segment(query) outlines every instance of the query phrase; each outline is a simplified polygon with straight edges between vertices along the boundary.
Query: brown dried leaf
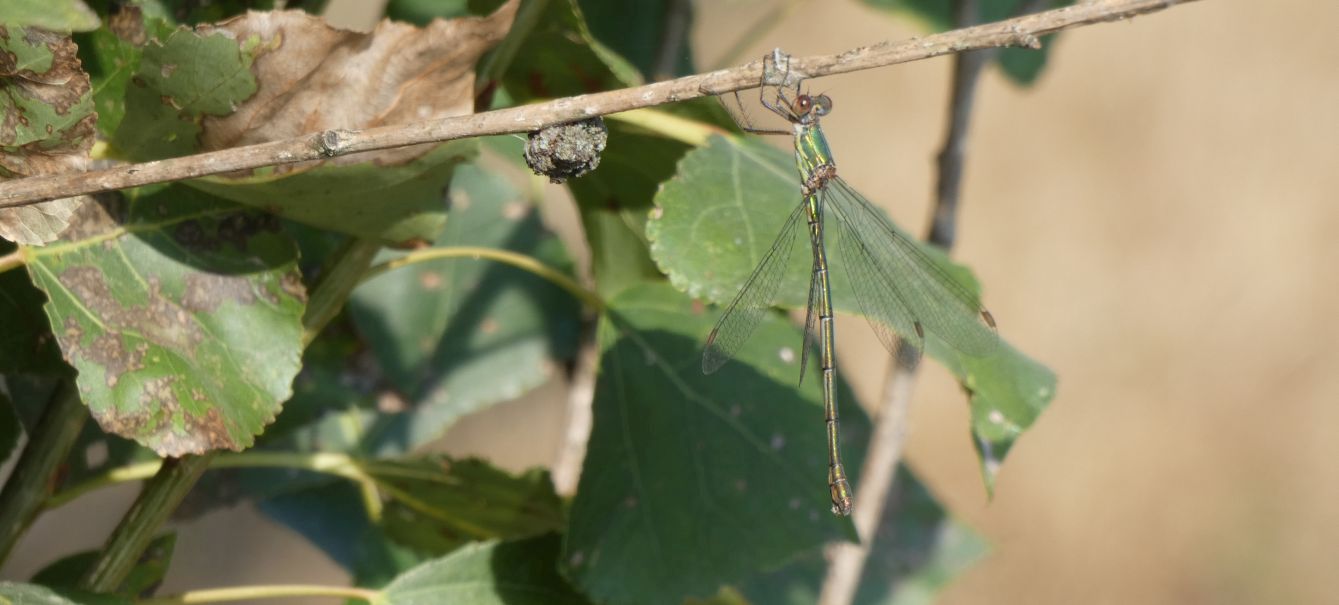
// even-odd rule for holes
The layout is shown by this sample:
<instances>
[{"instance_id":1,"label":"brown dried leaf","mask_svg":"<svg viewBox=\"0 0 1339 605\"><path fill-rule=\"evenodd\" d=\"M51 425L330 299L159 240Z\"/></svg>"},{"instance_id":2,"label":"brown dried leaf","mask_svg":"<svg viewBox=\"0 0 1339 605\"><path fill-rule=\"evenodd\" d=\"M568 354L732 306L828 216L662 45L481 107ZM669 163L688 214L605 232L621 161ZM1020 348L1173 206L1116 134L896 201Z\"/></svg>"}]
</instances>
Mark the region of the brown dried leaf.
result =
<instances>
[{"instance_id":1,"label":"brown dried leaf","mask_svg":"<svg viewBox=\"0 0 1339 605\"><path fill-rule=\"evenodd\" d=\"M85 170L97 120L92 106L90 80L77 57L77 48L69 36L35 29L0 27L0 124L0 179ZM82 196L55 200L27 207L0 209L0 237L25 245L42 245L56 239L65 228L74 212L91 198Z\"/></svg>"},{"instance_id":2,"label":"brown dried leaf","mask_svg":"<svg viewBox=\"0 0 1339 605\"><path fill-rule=\"evenodd\" d=\"M229 115L206 117L201 138L203 150L221 149L289 138L326 129L358 129L465 114L473 110L474 65L481 55L502 39L511 23L518 2L513 0L488 17L435 20L424 27L384 20L370 34L334 29L321 19L300 11L253 12L219 23L216 30L230 32L244 47L255 47L257 56L252 69L258 84L258 92ZM375 153L376 162L384 165L403 164L421 156L436 145L423 145ZM339 165L369 161L366 153L328 161ZM212 28L201 27L199 33L208 34Z\"/></svg>"}]
</instances>

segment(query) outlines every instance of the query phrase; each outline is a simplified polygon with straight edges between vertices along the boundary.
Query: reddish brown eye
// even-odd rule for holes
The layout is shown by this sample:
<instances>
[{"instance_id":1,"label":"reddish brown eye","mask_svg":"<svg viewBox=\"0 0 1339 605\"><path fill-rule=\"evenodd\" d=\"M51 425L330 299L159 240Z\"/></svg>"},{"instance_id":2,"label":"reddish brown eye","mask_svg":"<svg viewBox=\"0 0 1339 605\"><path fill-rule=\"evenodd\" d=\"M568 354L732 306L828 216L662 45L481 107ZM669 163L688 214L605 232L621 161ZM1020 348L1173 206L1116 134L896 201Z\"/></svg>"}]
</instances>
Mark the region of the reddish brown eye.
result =
<instances>
[{"instance_id":1,"label":"reddish brown eye","mask_svg":"<svg viewBox=\"0 0 1339 605\"><path fill-rule=\"evenodd\" d=\"M804 94L797 96L794 102L796 113L802 115L806 113L810 110L812 104L812 100L810 96Z\"/></svg>"}]
</instances>

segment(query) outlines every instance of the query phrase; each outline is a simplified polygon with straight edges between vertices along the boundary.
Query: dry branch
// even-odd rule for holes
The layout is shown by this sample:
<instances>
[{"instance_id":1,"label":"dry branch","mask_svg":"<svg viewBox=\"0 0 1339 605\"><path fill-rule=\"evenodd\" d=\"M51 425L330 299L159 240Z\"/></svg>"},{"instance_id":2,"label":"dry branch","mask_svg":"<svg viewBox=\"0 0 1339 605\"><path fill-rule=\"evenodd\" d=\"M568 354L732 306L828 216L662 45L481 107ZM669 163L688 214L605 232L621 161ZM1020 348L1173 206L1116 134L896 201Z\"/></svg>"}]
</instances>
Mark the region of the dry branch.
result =
<instances>
[{"instance_id":1,"label":"dry branch","mask_svg":"<svg viewBox=\"0 0 1339 605\"><path fill-rule=\"evenodd\" d=\"M470 137L526 132L581 119L755 87L763 76L762 60L737 67L637 87L565 98L543 103L462 116L362 130L327 130L296 138L96 171L24 178L0 183L0 208L23 206L48 200L263 167ZM1130 18L1196 0L1099 0L1008 20L897 42L886 42L837 54L791 59L790 73L812 78L886 66L970 50L1013 46L1038 47L1040 36L1071 27Z\"/></svg>"}]
</instances>

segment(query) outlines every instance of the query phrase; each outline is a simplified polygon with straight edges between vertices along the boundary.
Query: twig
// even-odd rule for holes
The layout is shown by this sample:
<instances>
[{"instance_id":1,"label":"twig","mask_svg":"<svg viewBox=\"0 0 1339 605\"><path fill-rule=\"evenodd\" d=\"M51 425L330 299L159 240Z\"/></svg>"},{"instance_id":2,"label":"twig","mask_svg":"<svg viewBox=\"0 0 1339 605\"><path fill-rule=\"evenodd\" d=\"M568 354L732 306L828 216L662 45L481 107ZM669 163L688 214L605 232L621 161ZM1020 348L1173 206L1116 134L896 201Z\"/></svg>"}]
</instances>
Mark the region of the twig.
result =
<instances>
[{"instance_id":1,"label":"twig","mask_svg":"<svg viewBox=\"0 0 1339 605\"><path fill-rule=\"evenodd\" d=\"M853 522L863 542L859 544L844 543L836 545L830 550L831 562L820 593L821 605L848 605L853 602L866 561L876 536L879 522L883 515L905 444L906 426L919 357L913 353L913 349L900 341L898 352L892 361L858 487ZM956 239L956 219L960 196L966 144L977 83L984 67L995 58L998 48L962 53L955 55L948 125L943 146L937 157L938 176L935 208L927 241L947 251L951 249ZM957 0L954 5L955 26L966 27L980 20L978 0ZM1029 0L1018 6L1018 14L1024 15L1040 10L1050 0Z\"/></svg>"},{"instance_id":2,"label":"twig","mask_svg":"<svg viewBox=\"0 0 1339 605\"><path fill-rule=\"evenodd\" d=\"M364 282L383 273L409 265L428 261L449 258L462 258L485 259L509 265L528 272L560 287L594 311L603 311L604 301L595 293L585 288L565 274L544 264L535 258L506 250L483 247L462 247L433 248L417 250L391 260L370 267L360 275L360 282Z\"/></svg>"},{"instance_id":3,"label":"twig","mask_svg":"<svg viewBox=\"0 0 1339 605\"><path fill-rule=\"evenodd\" d=\"M177 605L246 601L292 597L336 597L344 599L354 599L366 602L376 602L382 593L371 589L337 586L313 585L258 585L221 588L192 590L180 594L161 597L153 597L136 601L140 605Z\"/></svg>"},{"instance_id":4,"label":"twig","mask_svg":"<svg viewBox=\"0 0 1339 605\"><path fill-rule=\"evenodd\" d=\"M553 466L552 477L556 491L561 495L568 496L575 494L586 452L587 444L593 425L593 405L598 359L598 347L592 343L586 343L579 350L568 393L568 405L563 438L557 458Z\"/></svg>"},{"instance_id":5,"label":"twig","mask_svg":"<svg viewBox=\"0 0 1339 605\"><path fill-rule=\"evenodd\" d=\"M756 87L763 74L762 60L737 67L626 89L571 97L543 103L462 116L363 130L328 130L296 138L182 157L81 173L31 177L0 183L0 208L20 206L54 199L283 164L325 159L364 152L471 137L524 132L596 116ZM1196 0L1109 0L1073 5L1043 13L897 42L888 42L835 54L793 59L790 68L794 74L811 78L874 68L977 49L1014 46L1037 48L1039 36L1076 26L1130 18Z\"/></svg>"},{"instance_id":6,"label":"twig","mask_svg":"<svg viewBox=\"0 0 1339 605\"><path fill-rule=\"evenodd\" d=\"M21 248L16 250L8 254L0 255L0 274L13 269L22 267L25 263Z\"/></svg>"},{"instance_id":7,"label":"twig","mask_svg":"<svg viewBox=\"0 0 1339 605\"><path fill-rule=\"evenodd\" d=\"M6 561L21 537L41 511L42 503L58 483L56 477L58 469L73 447L89 415L81 400L73 378L63 378L48 400L39 422L0 492L0 563Z\"/></svg>"},{"instance_id":8,"label":"twig","mask_svg":"<svg viewBox=\"0 0 1339 605\"><path fill-rule=\"evenodd\" d=\"M106 543L98 553L80 581L79 589L94 592L111 592L117 590L136 564L157 531L176 508L207 467L216 452L208 452L204 454L165 459L158 472L143 488L140 494L109 537Z\"/></svg>"},{"instance_id":9,"label":"twig","mask_svg":"<svg viewBox=\"0 0 1339 605\"><path fill-rule=\"evenodd\" d=\"M682 54L687 31L690 27L692 8L689 0L669 0L665 10L662 29L660 33L661 38L659 42L651 72L655 80L666 80L675 74L678 57Z\"/></svg>"}]
</instances>

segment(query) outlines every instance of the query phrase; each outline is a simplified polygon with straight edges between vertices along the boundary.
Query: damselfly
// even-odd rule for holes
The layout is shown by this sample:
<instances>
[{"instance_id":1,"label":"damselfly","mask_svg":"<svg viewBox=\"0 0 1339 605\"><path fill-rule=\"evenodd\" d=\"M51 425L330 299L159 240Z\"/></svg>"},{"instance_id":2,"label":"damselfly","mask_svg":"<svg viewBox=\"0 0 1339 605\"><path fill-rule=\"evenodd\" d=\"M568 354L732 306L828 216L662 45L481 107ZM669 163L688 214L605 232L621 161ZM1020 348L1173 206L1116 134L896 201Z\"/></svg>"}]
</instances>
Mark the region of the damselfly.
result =
<instances>
[{"instance_id":1,"label":"damselfly","mask_svg":"<svg viewBox=\"0 0 1339 605\"><path fill-rule=\"evenodd\" d=\"M802 200L788 218L774 243L710 333L702 361L703 373L714 373L739 350L772 304L793 249L807 239L812 253L812 267L805 325L801 369L801 382L817 326L829 465L828 478L833 514L850 515L853 494L841 458L835 382L833 308L825 233L831 226L845 271L859 307L888 351L896 353L900 343L922 350L927 333L960 352L972 356L990 356L998 344L994 320L973 292L960 284L905 235L895 228L888 217L840 178L819 121L833 109L829 96L802 93L800 82L788 83L789 72L776 85L768 82L782 56L778 50L767 57L759 94L762 105L791 123L791 130L764 130L741 124L746 131L762 134L793 134ZM807 238L801 237L800 222L807 224Z\"/></svg>"}]
</instances>

